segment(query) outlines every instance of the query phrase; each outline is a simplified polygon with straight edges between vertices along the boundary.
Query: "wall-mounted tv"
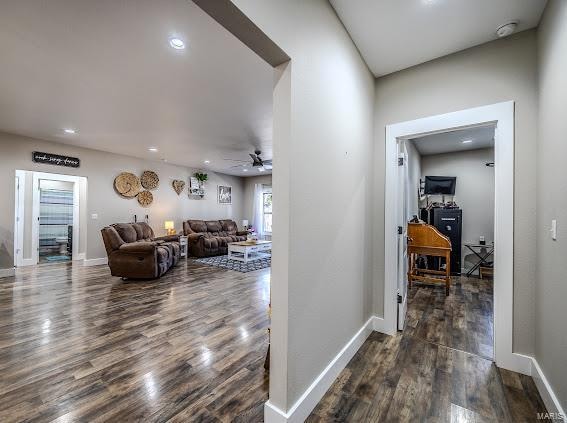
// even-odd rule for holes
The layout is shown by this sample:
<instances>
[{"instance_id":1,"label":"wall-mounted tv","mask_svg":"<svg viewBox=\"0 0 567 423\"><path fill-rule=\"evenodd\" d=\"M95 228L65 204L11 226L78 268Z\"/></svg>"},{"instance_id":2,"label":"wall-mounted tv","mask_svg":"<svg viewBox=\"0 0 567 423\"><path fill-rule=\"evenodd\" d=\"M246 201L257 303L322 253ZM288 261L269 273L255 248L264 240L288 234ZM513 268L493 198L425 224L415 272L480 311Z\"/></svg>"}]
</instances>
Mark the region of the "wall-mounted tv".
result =
<instances>
[{"instance_id":1,"label":"wall-mounted tv","mask_svg":"<svg viewBox=\"0 0 567 423\"><path fill-rule=\"evenodd\" d=\"M455 195L456 177L442 176L426 176L425 179L424 193L427 195Z\"/></svg>"}]
</instances>

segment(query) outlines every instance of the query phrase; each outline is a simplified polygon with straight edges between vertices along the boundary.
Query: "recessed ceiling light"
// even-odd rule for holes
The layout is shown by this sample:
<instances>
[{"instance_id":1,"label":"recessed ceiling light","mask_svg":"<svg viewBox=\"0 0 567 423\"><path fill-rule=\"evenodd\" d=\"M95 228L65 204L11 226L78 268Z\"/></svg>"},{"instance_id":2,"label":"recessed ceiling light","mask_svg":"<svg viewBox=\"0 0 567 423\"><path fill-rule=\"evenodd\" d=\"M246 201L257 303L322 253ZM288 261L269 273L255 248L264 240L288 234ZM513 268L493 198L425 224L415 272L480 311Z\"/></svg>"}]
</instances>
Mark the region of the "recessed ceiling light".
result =
<instances>
[{"instance_id":1,"label":"recessed ceiling light","mask_svg":"<svg viewBox=\"0 0 567 423\"><path fill-rule=\"evenodd\" d=\"M209 160L205 160L204 163L205 164L210 164L210 161Z\"/></svg>"},{"instance_id":2,"label":"recessed ceiling light","mask_svg":"<svg viewBox=\"0 0 567 423\"><path fill-rule=\"evenodd\" d=\"M64 132L68 134L74 134L77 132L73 129L67 128L63 130L65 131Z\"/></svg>"},{"instance_id":3,"label":"recessed ceiling light","mask_svg":"<svg viewBox=\"0 0 567 423\"><path fill-rule=\"evenodd\" d=\"M169 39L169 43L171 47L175 49L180 50L185 48L185 44L183 40L179 38L175 37L173 37Z\"/></svg>"},{"instance_id":4,"label":"recessed ceiling light","mask_svg":"<svg viewBox=\"0 0 567 423\"><path fill-rule=\"evenodd\" d=\"M247 169L243 169L243 172L247 172L249 170Z\"/></svg>"},{"instance_id":5,"label":"recessed ceiling light","mask_svg":"<svg viewBox=\"0 0 567 423\"><path fill-rule=\"evenodd\" d=\"M463 140L462 143L465 144L471 143L474 141L472 140L468 139L470 140Z\"/></svg>"},{"instance_id":6,"label":"recessed ceiling light","mask_svg":"<svg viewBox=\"0 0 567 423\"><path fill-rule=\"evenodd\" d=\"M258 170L260 172L264 172L265 170L265 168L263 167L259 167Z\"/></svg>"},{"instance_id":7,"label":"recessed ceiling light","mask_svg":"<svg viewBox=\"0 0 567 423\"><path fill-rule=\"evenodd\" d=\"M147 149L149 150L148 151L152 152L156 152L159 150L155 147L151 147Z\"/></svg>"},{"instance_id":8,"label":"recessed ceiling light","mask_svg":"<svg viewBox=\"0 0 567 423\"><path fill-rule=\"evenodd\" d=\"M508 36L515 32L517 28L518 24L518 23L513 21L505 24L498 27L496 31L496 35L500 38L503 38Z\"/></svg>"}]
</instances>

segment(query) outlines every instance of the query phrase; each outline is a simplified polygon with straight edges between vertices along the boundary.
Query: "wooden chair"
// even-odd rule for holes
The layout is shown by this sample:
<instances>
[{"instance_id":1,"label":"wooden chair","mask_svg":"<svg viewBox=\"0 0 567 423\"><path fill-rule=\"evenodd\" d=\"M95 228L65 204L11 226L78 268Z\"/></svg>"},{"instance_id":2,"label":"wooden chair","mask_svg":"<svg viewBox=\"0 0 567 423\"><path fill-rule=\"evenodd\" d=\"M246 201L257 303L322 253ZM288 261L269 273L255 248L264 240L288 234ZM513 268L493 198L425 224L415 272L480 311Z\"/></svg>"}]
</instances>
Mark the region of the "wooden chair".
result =
<instances>
[{"instance_id":1,"label":"wooden chair","mask_svg":"<svg viewBox=\"0 0 567 423\"><path fill-rule=\"evenodd\" d=\"M442 234L433 226L423 223L408 223L408 258L409 262L408 271L408 281L410 290L414 281L430 283L444 283L447 297L449 295L451 282L450 255L452 249L450 239L446 236ZM445 270L423 269L417 268L416 261L417 254L445 258L446 265Z\"/></svg>"}]
</instances>

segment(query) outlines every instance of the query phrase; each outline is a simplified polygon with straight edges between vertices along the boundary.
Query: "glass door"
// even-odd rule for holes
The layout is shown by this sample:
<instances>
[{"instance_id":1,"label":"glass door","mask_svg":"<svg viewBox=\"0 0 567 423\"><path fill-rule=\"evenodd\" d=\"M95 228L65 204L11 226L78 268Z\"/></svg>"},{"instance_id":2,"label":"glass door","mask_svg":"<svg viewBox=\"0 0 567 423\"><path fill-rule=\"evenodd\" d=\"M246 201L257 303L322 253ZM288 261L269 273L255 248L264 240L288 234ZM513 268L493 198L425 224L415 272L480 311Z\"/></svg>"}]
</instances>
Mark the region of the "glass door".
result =
<instances>
[{"instance_id":1,"label":"glass door","mask_svg":"<svg viewBox=\"0 0 567 423\"><path fill-rule=\"evenodd\" d=\"M68 261L72 260L73 224L73 183L69 182L64 182L40 180L39 193L39 202L40 206L39 211L39 263Z\"/></svg>"}]
</instances>

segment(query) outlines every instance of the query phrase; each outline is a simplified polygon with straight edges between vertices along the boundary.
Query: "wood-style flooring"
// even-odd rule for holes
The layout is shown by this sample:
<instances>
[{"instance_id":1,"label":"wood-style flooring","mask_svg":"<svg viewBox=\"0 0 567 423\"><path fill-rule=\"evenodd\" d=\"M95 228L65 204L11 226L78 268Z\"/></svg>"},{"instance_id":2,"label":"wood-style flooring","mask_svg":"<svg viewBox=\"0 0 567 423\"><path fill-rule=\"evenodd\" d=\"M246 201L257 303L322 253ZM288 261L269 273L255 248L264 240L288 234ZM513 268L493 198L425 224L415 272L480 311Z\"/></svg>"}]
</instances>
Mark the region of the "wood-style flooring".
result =
<instances>
[{"instance_id":1,"label":"wood-style flooring","mask_svg":"<svg viewBox=\"0 0 567 423\"><path fill-rule=\"evenodd\" d=\"M0 422L28 421L32 422L153 421L233 421L254 422L263 421L263 405L268 396L267 377L263 365L268 343L269 268L245 274L183 260L179 265L157 281L126 281L110 276L107 266L85 267L67 264L50 264L19 270L15 277L2 279L0 286Z\"/></svg>"},{"instance_id":2,"label":"wood-style flooring","mask_svg":"<svg viewBox=\"0 0 567 423\"><path fill-rule=\"evenodd\" d=\"M392 337L373 332L346 367L307 420L311 422L532 422L537 421L537 412L545 412L545 407L531 377L500 369L487 357L492 357L492 281L462 278L452 284L450 297L446 297L444 287L416 284L409 293L407 329Z\"/></svg>"},{"instance_id":3,"label":"wood-style flooring","mask_svg":"<svg viewBox=\"0 0 567 423\"><path fill-rule=\"evenodd\" d=\"M415 283L412 289L408 290L408 309L405 328L406 333L427 341L474 354L489 359L493 359L493 281L489 279L483 279L452 276L451 295L446 296L444 292L429 285Z\"/></svg>"}]
</instances>

